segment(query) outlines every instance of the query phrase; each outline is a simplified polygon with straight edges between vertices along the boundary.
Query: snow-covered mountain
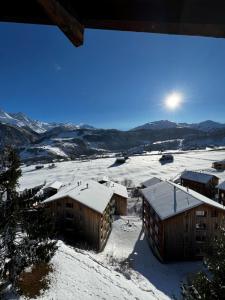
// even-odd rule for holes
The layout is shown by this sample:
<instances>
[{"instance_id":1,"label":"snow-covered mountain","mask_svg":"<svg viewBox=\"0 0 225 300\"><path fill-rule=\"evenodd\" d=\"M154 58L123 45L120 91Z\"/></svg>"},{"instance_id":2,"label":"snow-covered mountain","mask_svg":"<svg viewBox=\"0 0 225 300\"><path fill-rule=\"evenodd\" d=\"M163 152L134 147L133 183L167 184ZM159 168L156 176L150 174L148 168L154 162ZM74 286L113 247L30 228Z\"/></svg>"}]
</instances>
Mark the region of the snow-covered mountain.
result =
<instances>
[{"instance_id":1,"label":"snow-covered mountain","mask_svg":"<svg viewBox=\"0 0 225 300\"><path fill-rule=\"evenodd\" d=\"M224 124L210 120L208 120L198 123L190 123L192 124L184 123L177 123L166 120L161 120L159 121L149 122L137 127L130 129L135 131L138 130L156 130L174 128L190 128L195 129L206 132L211 132L215 130L225 128L225 124Z\"/></svg>"},{"instance_id":2,"label":"snow-covered mountain","mask_svg":"<svg viewBox=\"0 0 225 300\"><path fill-rule=\"evenodd\" d=\"M0 110L0 123L9 125L17 127L27 127L29 128L35 132L39 133L43 133L47 131L56 127L63 126L74 129L86 128L89 129L94 129L94 127L85 124L77 125L70 123L59 123L55 122L49 123L31 119L25 114L21 112L15 113L8 113L1 109Z\"/></svg>"}]
</instances>

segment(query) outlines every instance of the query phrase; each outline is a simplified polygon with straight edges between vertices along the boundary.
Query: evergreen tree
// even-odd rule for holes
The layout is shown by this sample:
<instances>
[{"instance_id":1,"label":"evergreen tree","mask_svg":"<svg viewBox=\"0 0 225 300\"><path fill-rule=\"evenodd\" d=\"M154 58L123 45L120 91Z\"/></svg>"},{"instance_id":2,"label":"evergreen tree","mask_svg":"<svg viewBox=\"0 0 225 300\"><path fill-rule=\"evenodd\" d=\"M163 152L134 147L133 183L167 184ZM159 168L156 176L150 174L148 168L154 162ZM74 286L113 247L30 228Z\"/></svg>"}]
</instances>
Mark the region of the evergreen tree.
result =
<instances>
[{"instance_id":1,"label":"evergreen tree","mask_svg":"<svg viewBox=\"0 0 225 300\"><path fill-rule=\"evenodd\" d=\"M225 300L225 231L222 227L219 237L215 239L209 248L208 252L203 261L204 263L205 270L197 273L192 280L182 285L182 293L184 299L193 300L199 300L197 299L206 300Z\"/></svg>"},{"instance_id":2,"label":"evergreen tree","mask_svg":"<svg viewBox=\"0 0 225 300\"><path fill-rule=\"evenodd\" d=\"M56 241L50 240L52 236L53 228L51 221L43 207L38 203L43 199L39 196L36 196L37 189L34 193L31 191L18 194L16 190L19 178L21 176L20 163L19 159L16 153L12 148L8 147L2 155L2 163L0 177L0 286L4 287L4 284L11 284L15 289L19 275L24 269L26 267L39 262L48 262L54 254L56 250Z\"/></svg>"}]
</instances>

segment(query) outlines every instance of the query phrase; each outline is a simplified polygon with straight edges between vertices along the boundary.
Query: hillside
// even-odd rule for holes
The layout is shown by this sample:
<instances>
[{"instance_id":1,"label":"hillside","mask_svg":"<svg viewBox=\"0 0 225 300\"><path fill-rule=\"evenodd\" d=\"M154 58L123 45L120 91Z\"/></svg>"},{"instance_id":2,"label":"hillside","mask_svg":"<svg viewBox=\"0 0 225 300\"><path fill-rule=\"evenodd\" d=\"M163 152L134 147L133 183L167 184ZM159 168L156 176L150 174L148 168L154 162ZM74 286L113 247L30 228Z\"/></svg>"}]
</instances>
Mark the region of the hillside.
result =
<instances>
[{"instance_id":1,"label":"hillside","mask_svg":"<svg viewBox=\"0 0 225 300\"><path fill-rule=\"evenodd\" d=\"M114 129L97 129L89 125L83 124L78 125L67 123L64 124L55 122L49 123L34 120L22 113L7 113L0 109L0 148L8 144L12 145L18 149L22 160L31 162L38 161L51 161L54 159L73 159L83 155L87 156L112 152L122 152L126 151L130 155L134 153L139 153L143 151L154 151L175 150L203 149L207 147L221 146L225 146L225 124L220 123L208 120L203 122L190 124L186 123L177 123L165 120L150 122L130 130L125 131Z\"/></svg>"}]
</instances>

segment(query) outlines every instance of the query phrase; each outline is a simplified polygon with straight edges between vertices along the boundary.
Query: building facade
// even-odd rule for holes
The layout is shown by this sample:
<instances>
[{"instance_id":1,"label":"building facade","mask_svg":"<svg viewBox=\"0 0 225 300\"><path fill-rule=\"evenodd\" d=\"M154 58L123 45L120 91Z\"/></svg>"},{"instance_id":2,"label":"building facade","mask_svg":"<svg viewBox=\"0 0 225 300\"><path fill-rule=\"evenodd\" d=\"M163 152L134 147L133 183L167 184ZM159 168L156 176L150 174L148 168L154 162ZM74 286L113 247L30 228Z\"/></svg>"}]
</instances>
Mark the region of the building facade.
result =
<instances>
[{"instance_id":1,"label":"building facade","mask_svg":"<svg viewBox=\"0 0 225 300\"><path fill-rule=\"evenodd\" d=\"M148 242L155 255L162 261L170 261L196 259L202 258L212 241L217 238L220 232L220 228L224 223L225 211L224 207L216 202L190 190L187 193L183 188L168 182L164 182L156 185L148 191L143 190L143 227ZM157 193L156 189L160 190ZM174 186L176 190L174 192Z\"/></svg>"},{"instance_id":2,"label":"building facade","mask_svg":"<svg viewBox=\"0 0 225 300\"><path fill-rule=\"evenodd\" d=\"M60 233L68 239L78 241L83 241L89 244L93 248L98 251L101 251L104 247L110 234L112 228L113 216L115 209L115 201L113 197L113 193L106 187L94 181L90 181L87 183L72 187L67 187L63 189L58 193L47 199L43 202L52 217L55 224L56 232Z\"/></svg>"}]
</instances>

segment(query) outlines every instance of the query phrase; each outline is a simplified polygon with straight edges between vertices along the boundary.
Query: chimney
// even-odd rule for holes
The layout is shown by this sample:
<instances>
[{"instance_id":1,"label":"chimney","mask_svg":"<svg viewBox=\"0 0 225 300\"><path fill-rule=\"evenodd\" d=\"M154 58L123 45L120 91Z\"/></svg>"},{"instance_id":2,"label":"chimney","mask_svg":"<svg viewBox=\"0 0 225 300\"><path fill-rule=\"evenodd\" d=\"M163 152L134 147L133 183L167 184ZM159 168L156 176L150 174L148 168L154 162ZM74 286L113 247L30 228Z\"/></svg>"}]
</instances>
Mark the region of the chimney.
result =
<instances>
[{"instance_id":1,"label":"chimney","mask_svg":"<svg viewBox=\"0 0 225 300\"><path fill-rule=\"evenodd\" d=\"M88 184L87 182L86 188L88 189Z\"/></svg>"},{"instance_id":2,"label":"chimney","mask_svg":"<svg viewBox=\"0 0 225 300\"><path fill-rule=\"evenodd\" d=\"M175 213L177 209L177 205L176 192L176 188L174 185L174 211Z\"/></svg>"}]
</instances>

